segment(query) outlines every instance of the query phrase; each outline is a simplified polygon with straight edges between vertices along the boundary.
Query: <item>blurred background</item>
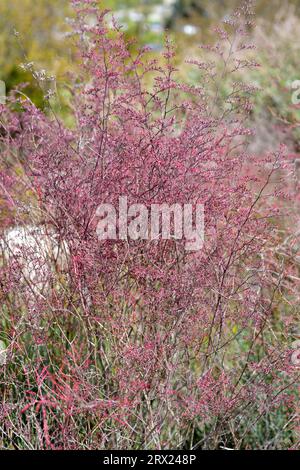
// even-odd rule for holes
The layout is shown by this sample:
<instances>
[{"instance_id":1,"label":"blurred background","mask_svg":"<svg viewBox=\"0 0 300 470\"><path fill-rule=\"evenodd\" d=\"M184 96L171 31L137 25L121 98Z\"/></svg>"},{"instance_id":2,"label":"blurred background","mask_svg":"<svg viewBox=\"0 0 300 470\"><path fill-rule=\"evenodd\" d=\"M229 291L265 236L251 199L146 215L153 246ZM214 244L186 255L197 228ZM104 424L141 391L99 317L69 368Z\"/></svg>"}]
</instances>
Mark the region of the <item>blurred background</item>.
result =
<instances>
[{"instance_id":1,"label":"blurred background","mask_svg":"<svg viewBox=\"0 0 300 470\"><path fill-rule=\"evenodd\" d=\"M256 28L251 39L256 45L256 59L262 66L257 70L244 72L240 78L259 87L252 118L256 126L257 134L253 147L258 152L275 148L283 141L289 145L291 151L297 155L299 150L299 132L298 123L300 119L299 105L292 102L292 85L300 76L298 61L300 49L300 0L256 0ZM44 86L55 81L62 103L67 95L68 73L76 68L75 48L68 34L73 13L68 0L0 0L0 80L4 81L8 92L18 84L26 82L25 92L39 107L43 107L43 96L44 90L37 86L29 64L49 79L44 81ZM196 71L186 66L185 61L189 56L199 55L198 45L213 41L212 25L217 24L234 10L241 1L233 0L103 0L100 5L111 10L128 37L136 37L139 44L146 44L156 53L163 48L164 33L167 29L177 46L177 64L180 74L192 83L198 83L200 78ZM67 109L62 104L63 116L67 119ZM226 82L221 85L226 89Z\"/></svg>"}]
</instances>

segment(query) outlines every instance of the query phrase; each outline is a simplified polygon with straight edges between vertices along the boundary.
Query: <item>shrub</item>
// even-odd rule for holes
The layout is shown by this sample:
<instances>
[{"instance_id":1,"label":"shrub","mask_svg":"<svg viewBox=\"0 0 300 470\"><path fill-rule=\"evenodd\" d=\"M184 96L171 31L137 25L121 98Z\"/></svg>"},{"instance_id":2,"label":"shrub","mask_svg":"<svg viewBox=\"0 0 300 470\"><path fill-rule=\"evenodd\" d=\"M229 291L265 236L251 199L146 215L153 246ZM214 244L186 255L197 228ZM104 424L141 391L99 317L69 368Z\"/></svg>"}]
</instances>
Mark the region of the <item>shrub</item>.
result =
<instances>
[{"instance_id":1,"label":"shrub","mask_svg":"<svg viewBox=\"0 0 300 470\"><path fill-rule=\"evenodd\" d=\"M1 339L7 348L5 365L1 371L1 438L3 447L51 449L98 448L137 449L247 447L293 446L292 415L296 367L291 363L285 333L289 317L276 320L278 302L282 302L281 282L284 268L274 253L278 240L277 231L272 228L279 210L275 203L281 183L279 175L281 151L262 160L247 154L247 137L250 133L239 110L249 110L248 99L251 88L237 86L225 103L221 104L217 89L213 99L205 93L206 78L221 81L233 63L238 67L248 65L239 57L252 14L247 5L235 13L217 33L220 39L211 49L224 64L220 76L215 76L212 64L193 61L204 72L203 85L192 87L178 82L172 61L174 54L173 44L167 39L162 61L147 60L147 48L132 54L117 23L109 28L105 21L106 12L98 10L92 0L73 1L77 14L75 31L80 41L82 73L73 79L71 108L74 123L68 129L56 114L46 115L28 100L12 95L9 104L1 108L1 204L6 206L3 226L43 227L32 234L38 244L45 243L44 229L55 234L57 245L67 246L67 270L53 269L50 252L34 257L37 271L47 264L48 293L35 288L40 279L33 276L20 288L24 266L18 259L32 261L32 252L24 245L1 265ZM120 194L128 197L129 203L205 204L205 242L202 251L185 251L185 240L99 240L97 236L97 209L102 202L117 205ZM262 426L274 413L276 417L263 439L251 434L252 426ZM144 85L149 75L153 84L151 89ZM235 39L227 55L231 32ZM283 421L288 430L281 433Z\"/></svg>"}]
</instances>

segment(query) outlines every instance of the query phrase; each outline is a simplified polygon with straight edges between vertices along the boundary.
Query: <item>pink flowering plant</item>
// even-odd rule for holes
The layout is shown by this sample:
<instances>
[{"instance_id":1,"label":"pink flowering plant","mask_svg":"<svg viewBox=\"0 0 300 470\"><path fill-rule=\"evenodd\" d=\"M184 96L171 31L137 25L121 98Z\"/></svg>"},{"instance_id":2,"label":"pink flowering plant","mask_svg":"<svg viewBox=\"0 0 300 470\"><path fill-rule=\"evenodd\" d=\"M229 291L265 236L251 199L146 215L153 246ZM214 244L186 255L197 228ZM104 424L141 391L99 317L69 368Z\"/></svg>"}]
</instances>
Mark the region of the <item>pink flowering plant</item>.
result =
<instances>
[{"instance_id":1,"label":"pink flowering plant","mask_svg":"<svg viewBox=\"0 0 300 470\"><path fill-rule=\"evenodd\" d=\"M0 267L1 299L0 334L3 356L0 373L0 441L3 448L48 449L77 449L260 448L297 447L297 383L300 367L291 360L290 324L294 321L298 299L295 267L283 251L292 190L285 184L289 168L283 147L270 156L249 155L247 142L252 133L246 123L255 86L237 82L225 98L220 91L222 79L244 67L257 67L255 60L243 59L243 52L254 47L247 43L253 16L248 2L216 29L217 43L199 50L199 58L189 59L187 67L197 67L202 82L197 85L179 82L174 64L175 46L167 37L164 51L156 57L145 47L140 49L127 41L121 27L91 0L72 1L76 12L73 35L77 38L81 68L69 87L69 126L53 109L53 98L46 96L48 110L40 110L18 89L1 106L0 130L1 259ZM99 205L110 204L117 208L120 197L125 195L130 205L174 204L204 207L204 241L200 250L186 250L186 238L98 238Z\"/></svg>"}]
</instances>

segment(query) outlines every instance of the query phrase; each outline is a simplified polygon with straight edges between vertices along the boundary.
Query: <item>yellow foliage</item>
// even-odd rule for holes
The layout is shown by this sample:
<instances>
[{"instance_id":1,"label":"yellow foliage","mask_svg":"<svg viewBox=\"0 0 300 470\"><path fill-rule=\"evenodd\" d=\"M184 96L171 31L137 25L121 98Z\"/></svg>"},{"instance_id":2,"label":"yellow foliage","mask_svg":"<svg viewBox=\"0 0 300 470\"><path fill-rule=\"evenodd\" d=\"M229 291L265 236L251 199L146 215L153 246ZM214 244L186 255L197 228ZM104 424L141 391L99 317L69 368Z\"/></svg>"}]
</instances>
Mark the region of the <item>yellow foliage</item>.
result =
<instances>
[{"instance_id":1,"label":"yellow foliage","mask_svg":"<svg viewBox=\"0 0 300 470\"><path fill-rule=\"evenodd\" d=\"M65 71L69 70L72 59L71 43L63 36L67 29L65 19L70 13L69 0L63 0L17 0L1 0L0 5L0 79L5 82L8 91L18 83L24 81L32 82L32 89L34 88L31 74L22 70L20 66L22 63L33 62L35 71L43 69L59 78L63 76Z\"/></svg>"}]
</instances>

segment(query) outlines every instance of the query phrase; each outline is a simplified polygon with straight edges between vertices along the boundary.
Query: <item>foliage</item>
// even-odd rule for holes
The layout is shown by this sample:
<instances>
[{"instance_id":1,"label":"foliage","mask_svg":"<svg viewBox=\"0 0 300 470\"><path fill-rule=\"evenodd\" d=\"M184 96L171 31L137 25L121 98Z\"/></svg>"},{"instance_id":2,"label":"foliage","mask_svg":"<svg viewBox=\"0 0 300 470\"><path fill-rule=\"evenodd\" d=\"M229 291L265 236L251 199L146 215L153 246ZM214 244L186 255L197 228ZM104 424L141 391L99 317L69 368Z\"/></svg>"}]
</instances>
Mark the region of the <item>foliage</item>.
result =
<instances>
[{"instance_id":1,"label":"foliage","mask_svg":"<svg viewBox=\"0 0 300 470\"><path fill-rule=\"evenodd\" d=\"M147 60L147 48L132 53L118 25L107 26L105 11L99 10L91 0L73 0L77 13L75 27L81 52L81 71L71 87L72 128L67 128L57 114L46 115L29 101L13 93L7 106L1 106L1 199L7 208L5 226L24 226L40 244L39 233L29 227L41 227L56 237L56 244L67 247L67 266L63 266L48 252L38 256L31 246L21 246L17 253L6 253L1 265L2 339L7 348L7 358L0 377L2 400L0 408L2 447L50 449L132 449L250 447L268 448L296 446L294 419L297 369L291 362L288 342L289 312L283 313L279 323L274 321L291 286L285 283L285 258L275 251L281 241L277 231L283 193L281 162L283 151L258 159L247 153L247 138L251 133L244 125L252 87L235 86L224 102L217 86L213 98L208 83L220 83L227 73L253 63L244 63L241 54L253 14L247 4L216 30L219 41L209 49L224 66L220 69L216 63L195 59L190 62L202 71L202 85L190 86L176 80L173 44L167 38L165 49L159 60ZM184 248L185 240L99 240L96 231L98 205L109 202L117 206L120 195L127 195L129 203L188 203L205 205L205 245L200 252L187 252ZM252 427L263 429L273 415L272 428L263 434L252 434ZM46 292L38 290L39 272L50 287ZM35 263L36 276L26 277L27 262ZM148 88L148 74L152 76L153 88ZM234 42L228 53L228 43L233 36Z\"/></svg>"},{"instance_id":2,"label":"foliage","mask_svg":"<svg viewBox=\"0 0 300 470\"><path fill-rule=\"evenodd\" d=\"M37 86L30 72L21 68L22 63L32 62L37 71L45 69L49 75L53 75L63 81L65 73L69 68L73 57L71 45L67 41L64 35L66 31L65 18L68 14L68 0L41 0L37 3L30 0L21 1L15 0L5 1L0 2L0 47L1 53L0 58L1 80L5 81L8 92L21 82L28 82L26 92L37 105L41 106L43 102L43 94Z\"/></svg>"}]
</instances>

